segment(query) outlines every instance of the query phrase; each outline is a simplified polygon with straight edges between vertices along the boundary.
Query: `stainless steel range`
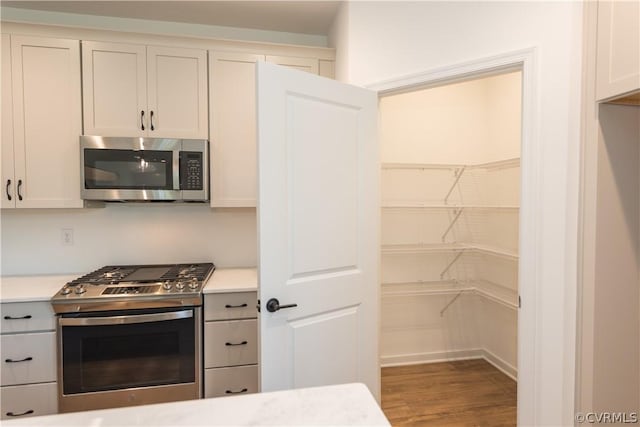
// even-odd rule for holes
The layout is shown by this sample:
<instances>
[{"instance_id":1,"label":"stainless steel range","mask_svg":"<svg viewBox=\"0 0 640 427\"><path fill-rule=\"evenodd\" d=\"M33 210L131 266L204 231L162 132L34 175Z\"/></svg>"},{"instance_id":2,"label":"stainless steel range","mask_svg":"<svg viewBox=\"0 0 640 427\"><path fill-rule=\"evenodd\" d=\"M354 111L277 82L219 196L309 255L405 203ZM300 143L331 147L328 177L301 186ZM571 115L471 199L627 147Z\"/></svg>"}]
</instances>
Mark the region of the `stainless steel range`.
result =
<instances>
[{"instance_id":1,"label":"stainless steel range","mask_svg":"<svg viewBox=\"0 0 640 427\"><path fill-rule=\"evenodd\" d=\"M215 269L212 263L196 264L107 266L67 283L51 300L54 311L58 314L58 368L59 408L60 412L107 408L201 398L202 356L201 312L202 308L202 288Z\"/></svg>"}]
</instances>

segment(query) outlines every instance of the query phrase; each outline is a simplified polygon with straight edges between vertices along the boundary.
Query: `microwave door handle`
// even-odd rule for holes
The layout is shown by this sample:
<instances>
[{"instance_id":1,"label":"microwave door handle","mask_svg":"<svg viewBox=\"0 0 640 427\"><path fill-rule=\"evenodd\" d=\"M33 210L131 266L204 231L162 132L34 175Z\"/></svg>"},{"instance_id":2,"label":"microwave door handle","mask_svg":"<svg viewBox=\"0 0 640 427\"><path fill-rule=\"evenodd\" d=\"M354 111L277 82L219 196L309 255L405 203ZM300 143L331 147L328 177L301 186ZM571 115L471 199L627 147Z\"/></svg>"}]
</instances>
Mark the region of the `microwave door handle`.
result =
<instances>
[{"instance_id":1,"label":"microwave door handle","mask_svg":"<svg viewBox=\"0 0 640 427\"><path fill-rule=\"evenodd\" d=\"M180 151L174 149L173 154L173 172L174 170L173 177L173 190L177 191L181 189L180 186L181 164L180 166Z\"/></svg>"},{"instance_id":2,"label":"microwave door handle","mask_svg":"<svg viewBox=\"0 0 640 427\"><path fill-rule=\"evenodd\" d=\"M93 326L114 325L133 324L175 320L182 319L193 318L193 310L183 310L174 312L150 314L123 316L95 317L75 318L67 318L63 317L59 319L60 326Z\"/></svg>"}]
</instances>

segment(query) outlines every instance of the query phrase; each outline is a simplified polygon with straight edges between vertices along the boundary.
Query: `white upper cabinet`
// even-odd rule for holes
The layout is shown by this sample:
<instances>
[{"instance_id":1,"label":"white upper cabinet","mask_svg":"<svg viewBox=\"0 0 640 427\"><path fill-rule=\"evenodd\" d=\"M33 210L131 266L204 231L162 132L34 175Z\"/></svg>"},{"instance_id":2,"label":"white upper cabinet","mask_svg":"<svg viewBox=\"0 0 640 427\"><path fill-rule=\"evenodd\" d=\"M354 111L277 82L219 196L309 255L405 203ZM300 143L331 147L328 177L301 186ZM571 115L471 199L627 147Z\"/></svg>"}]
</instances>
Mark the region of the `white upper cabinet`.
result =
<instances>
[{"instance_id":1,"label":"white upper cabinet","mask_svg":"<svg viewBox=\"0 0 640 427\"><path fill-rule=\"evenodd\" d=\"M319 59L310 57L278 56L258 54L220 51L209 51L210 97L211 207L256 207L257 193L256 132L256 109L255 62L264 61L316 74L320 74ZM324 68L326 77L333 77L332 61L324 61L328 65Z\"/></svg>"},{"instance_id":2,"label":"white upper cabinet","mask_svg":"<svg viewBox=\"0 0 640 427\"><path fill-rule=\"evenodd\" d=\"M2 133L2 159L4 186L2 207L45 208L66 208L84 206L80 197L80 167L78 138L81 133L80 49L78 40L41 38L20 36L11 36L10 60L7 56L7 40L3 34L2 83L3 94ZM11 79L11 96L6 97L9 74ZM12 119L5 110L12 103ZM14 166L12 179L10 166L12 161ZM11 60L11 74L6 63ZM13 149L13 161L10 155Z\"/></svg>"},{"instance_id":3,"label":"white upper cabinet","mask_svg":"<svg viewBox=\"0 0 640 427\"><path fill-rule=\"evenodd\" d=\"M15 197L14 192L15 184L14 161L13 130L12 98L11 75L11 43L9 34L2 34L2 48L1 52L2 60L1 78L2 102L1 112L2 116L1 120L1 149L2 161L1 159L3 192L1 202L1 208L8 208L15 207Z\"/></svg>"},{"instance_id":4,"label":"white upper cabinet","mask_svg":"<svg viewBox=\"0 0 640 427\"><path fill-rule=\"evenodd\" d=\"M212 51L209 55L210 85L210 105L211 139L210 143L211 161L211 207L256 207L257 168L256 161L255 62L264 61L265 56L256 54Z\"/></svg>"},{"instance_id":5,"label":"white upper cabinet","mask_svg":"<svg viewBox=\"0 0 640 427\"><path fill-rule=\"evenodd\" d=\"M266 62L272 63L290 68L296 69L302 71L308 72L314 74L319 74L319 60L315 58L296 57L284 56L278 56L266 55Z\"/></svg>"},{"instance_id":6,"label":"white upper cabinet","mask_svg":"<svg viewBox=\"0 0 640 427\"><path fill-rule=\"evenodd\" d=\"M197 49L175 48L96 42L83 42L84 134L107 136L139 136L177 138L207 138L207 100L206 51Z\"/></svg>"},{"instance_id":7,"label":"white upper cabinet","mask_svg":"<svg viewBox=\"0 0 640 427\"><path fill-rule=\"evenodd\" d=\"M598 6L597 31L597 59L596 82L596 96L599 101L613 99L640 91L640 1L636 0L629 1L599 1Z\"/></svg>"}]
</instances>

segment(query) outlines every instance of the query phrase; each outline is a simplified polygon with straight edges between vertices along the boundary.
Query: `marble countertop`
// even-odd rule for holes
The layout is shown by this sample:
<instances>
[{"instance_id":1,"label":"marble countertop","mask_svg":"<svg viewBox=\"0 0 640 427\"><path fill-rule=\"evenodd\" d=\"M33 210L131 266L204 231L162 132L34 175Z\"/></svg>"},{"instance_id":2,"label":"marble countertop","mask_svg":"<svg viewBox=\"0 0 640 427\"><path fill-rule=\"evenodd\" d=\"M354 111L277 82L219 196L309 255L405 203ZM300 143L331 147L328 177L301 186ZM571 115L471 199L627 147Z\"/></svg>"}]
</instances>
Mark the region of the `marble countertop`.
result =
<instances>
[{"instance_id":1,"label":"marble countertop","mask_svg":"<svg viewBox=\"0 0 640 427\"><path fill-rule=\"evenodd\" d=\"M203 289L203 294L213 293L234 292L257 291L257 268L221 268L215 270L213 274Z\"/></svg>"},{"instance_id":2,"label":"marble countertop","mask_svg":"<svg viewBox=\"0 0 640 427\"><path fill-rule=\"evenodd\" d=\"M3 426L63 426L67 427L84 426L98 427L121 426L309 426L354 426L358 425L375 426L391 426L375 400L365 385L357 383L347 384L228 397L215 398L113 409L80 412L2 421Z\"/></svg>"},{"instance_id":3,"label":"marble countertop","mask_svg":"<svg viewBox=\"0 0 640 427\"><path fill-rule=\"evenodd\" d=\"M0 278L0 303L48 301L65 283L82 275L82 273L68 275L53 275L31 276L8 276Z\"/></svg>"}]
</instances>

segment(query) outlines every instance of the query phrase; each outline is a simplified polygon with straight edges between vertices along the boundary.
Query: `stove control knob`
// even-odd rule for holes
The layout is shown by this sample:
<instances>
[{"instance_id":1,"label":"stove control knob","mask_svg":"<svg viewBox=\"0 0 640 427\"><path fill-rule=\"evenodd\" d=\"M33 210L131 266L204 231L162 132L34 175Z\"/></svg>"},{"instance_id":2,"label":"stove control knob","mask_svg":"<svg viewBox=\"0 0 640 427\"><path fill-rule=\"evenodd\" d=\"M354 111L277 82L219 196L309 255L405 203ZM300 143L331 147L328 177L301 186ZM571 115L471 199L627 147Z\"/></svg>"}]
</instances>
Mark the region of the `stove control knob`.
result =
<instances>
[{"instance_id":1,"label":"stove control knob","mask_svg":"<svg viewBox=\"0 0 640 427\"><path fill-rule=\"evenodd\" d=\"M167 281L165 281L162 286L164 290L171 290L172 286L171 282Z\"/></svg>"},{"instance_id":2,"label":"stove control knob","mask_svg":"<svg viewBox=\"0 0 640 427\"><path fill-rule=\"evenodd\" d=\"M197 278L193 277L195 278L192 278L189 284L189 288L194 290L198 288L199 286L199 284Z\"/></svg>"},{"instance_id":3,"label":"stove control knob","mask_svg":"<svg viewBox=\"0 0 640 427\"><path fill-rule=\"evenodd\" d=\"M71 293L72 291L71 287L64 285L60 292L61 295L67 295Z\"/></svg>"},{"instance_id":4,"label":"stove control knob","mask_svg":"<svg viewBox=\"0 0 640 427\"><path fill-rule=\"evenodd\" d=\"M179 290L183 290L185 286L185 283L181 281L178 281L176 284L176 288Z\"/></svg>"},{"instance_id":5,"label":"stove control knob","mask_svg":"<svg viewBox=\"0 0 640 427\"><path fill-rule=\"evenodd\" d=\"M75 294L82 294L86 292L85 286L81 284L77 286L76 286L74 290Z\"/></svg>"}]
</instances>

